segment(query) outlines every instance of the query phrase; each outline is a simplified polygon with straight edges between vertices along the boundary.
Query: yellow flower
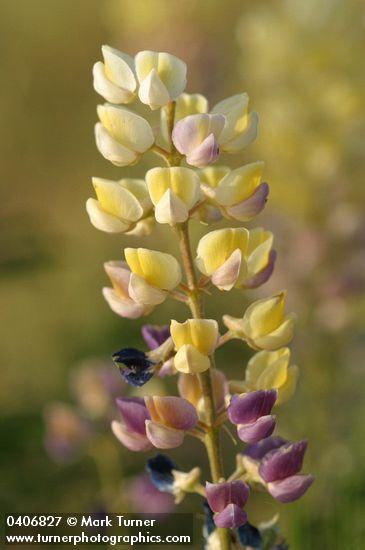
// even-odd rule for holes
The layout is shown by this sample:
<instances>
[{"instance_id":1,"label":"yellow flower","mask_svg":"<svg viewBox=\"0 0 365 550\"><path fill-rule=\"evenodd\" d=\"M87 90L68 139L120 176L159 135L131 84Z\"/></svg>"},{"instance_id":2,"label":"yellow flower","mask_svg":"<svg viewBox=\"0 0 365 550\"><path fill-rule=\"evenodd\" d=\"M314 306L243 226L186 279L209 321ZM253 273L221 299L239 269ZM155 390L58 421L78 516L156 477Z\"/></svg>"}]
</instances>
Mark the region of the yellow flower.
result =
<instances>
[{"instance_id":1,"label":"yellow flower","mask_svg":"<svg viewBox=\"0 0 365 550\"><path fill-rule=\"evenodd\" d=\"M215 320L207 319L189 319L182 324L172 319L170 329L171 335L177 350L174 361L175 368L181 372L193 374L207 370L210 366L209 356L215 349L219 337L218 330L218 325Z\"/></svg>"},{"instance_id":2,"label":"yellow flower","mask_svg":"<svg viewBox=\"0 0 365 550\"><path fill-rule=\"evenodd\" d=\"M226 119L226 123L224 128L220 135L218 140L221 150L231 153L236 153L240 152L250 143L255 140L257 134L258 116L256 112L248 113L248 105L249 99L248 94L244 93L232 96L220 102L213 108L212 113L224 115Z\"/></svg>"},{"instance_id":3,"label":"yellow flower","mask_svg":"<svg viewBox=\"0 0 365 550\"><path fill-rule=\"evenodd\" d=\"M140 85L138 94L141 102L148 105L154 110L164 106L171 101L176 99L184 90L186 85L186 64L175 56L164 52L142 51L137 54L135 58L135 64L137 77Z\"/></svg>"},{"instance_id":4,"label":"yellow flower","mask_svg":"<svg viewBox=\"0 0 365 550\"><path fill-rule=\"evenodd\" d=\"M117 166L125 166L135 164L139 159L141 155L151 147L155 140L151 127L145 119L125 108L108 104L98 106L97 111L100 121L95 127L96 144L101 154L108 160Z\"/></svg>"},{"instance_id":5,"label":"yellow flower","mask_svg":"<svg viewBox=\"0 0 365 550\"><path fill-rule=\"evenodd\" d=\"M294 393L299 373L298 367L294 365L289 366L290 358L290 352L289 348L285 347L275 351L261 351L255 354L249 361L246 370L244 382L231 380L230 385L230 389L232 393L241 393L249 391L278 389L278 398L275 404L280 404L290 399Z\"/></svg>"},{"instance_id":6,"label":"yellow flower","mask_svg":"<svg viewBox=\"0 0 365 550\"><path fill-rule=\"evenodd\" d=\"M295 315L291 313L285 316L284 311L286 292L282 291L274 296L256 301L248 307L242 319L235 318L228 315L223 316L223 320L226 326L234 333L236 337L246 340L249 345L255 349L276 350L288 344L292 340L295 321Z\"/></svg>"},{"instance_id":7,"label":"yellow flower","mask_svg":"<svg viewBox=\"0 0 365 550\"><path fill-rule=\"evenodd\" d=\"M273 236L271 232L258 228L249 231L244 228L227 228L213 231L203 236L198 245L196 263L199 270L205 275L211 278L213 284L222 290L231 290L234 286L238 288L254 288L264 283L270 277L274 266L276 255L272 248Z\"/></svg>"},{"instance_id":8,"label":"yellow flower","mask_svg":"<svg viewBox=\"0 0 365 550\"><path fill-rule=\"evenodd\" d=\"M86 208L91 222L96 228L110 233L127 232L134 230L135 235L142 228L139 222L152 207L146 184L143 180L133 179L124 179L116 181L99 178L93 178L92 182L96 193L97 199L91 198L87 199Z\"/></svg>"},{"instance_id":9,"label":"yellow flower","mask_svg":"<svg viewBox=\"0 0 365 550\"><path fill-rule=\"evenodd\" d=\"M180 282L182 276L180 266L176 259L169 254L143 248L126 248L124 252L127 263L132 273L129 283L129 293L132 299L138 303L146 305L156 305L161 303L166 299L168 292L174 289Z\"/></svg>"},{"instance_id":10,"label":"yellow flower","mask_svg":"<svg viewBox=\"0 0 365 550\"><path fill-rule=\"evenodd\" d=\"M171 225L184 222L189 218L189 210L199 201L200 193L200 183L198 175L192 169L178 167L166 168L161 168L157 167L150 170L146 173L146 178L148 189L152 202L155 207L155 218L160 223L167 223Z\"/></svg>"},{"instance_id":11,"label":"yellow flower","mask_svg":"<svg viewBox=\"0 0 365 550\"><path fill-rule=\"evenodd\" d=\"M267 182L261 182L261 178L264 165L264 162L256 162L241 167L226 174L210 192L210 195L216 204L220 206L223 212L226 217L240 221L248 221L258 214L264 207L268 197L269 188Z\"/></svg>"},{"instance_id":12,"label":"yellow flower","mask_svg":"<svg viewBox=\"0 0 365 550\"><path fill-rule=\"evenodd\" d=\"M102 48L104 63L100 62L95 63L93 68L94 88L104 99L112 103L125 104L132 102L136 98L137 82L134 67L134 60L128 55L108 46L104 45Z\"/></svg>"}]
</instances>

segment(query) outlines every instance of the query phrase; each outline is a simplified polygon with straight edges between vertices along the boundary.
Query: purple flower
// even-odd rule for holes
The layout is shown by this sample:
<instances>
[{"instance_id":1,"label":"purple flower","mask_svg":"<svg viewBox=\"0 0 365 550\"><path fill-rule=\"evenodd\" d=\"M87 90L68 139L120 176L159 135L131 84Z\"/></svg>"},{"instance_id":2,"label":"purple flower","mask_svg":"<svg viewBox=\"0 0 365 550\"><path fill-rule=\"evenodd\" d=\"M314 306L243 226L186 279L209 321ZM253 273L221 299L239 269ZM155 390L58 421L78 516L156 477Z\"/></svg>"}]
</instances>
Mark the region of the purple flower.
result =
<instances>
[{"instance_id":1,"label":"purple flower","mask_svg":"<svg viewBox=\"0 0 365 550\"><path fill-rule=\"evenodd\" d=\"M243 441L249 443L255 443L271 435L274 430L276 421L274 416L270 414L277 398L277 390L261 390L240 395L233 395L228 408L228 416L230 421L237 426L238 437Z\"/></svg>"},{"instance_id":2,"label":"purple flower","mask_svg":"<svg viewBox=\"0 0 365 550\"><path fill-rule=\"evenodd\" d=\"M206 487L206 494L208 503L212 511L216 512L214 520L216 527L236 528L244 524L247 520L247 515L243 509L248 499L250 492L248 485L240 480L232 482L226 482L214 484L207 482Z\"/></svg>"},{"instance_id":3,"label":"purple flower","mask_svg":"<svg viewBox=\"0 0 365 550\"><path fill-rule=\"evenodd\" d=\"M270 437L254 445L249 446L243 454L258 463L258 472L269 492L273 497L283 503L291 502L300 498L308 489L314 480L313 475L297 475L302 467L305 452L307 448L307 441L303 440L295 443L286 441L279 437Z\"/></svg>"},{"instance_id":4,"label":"purple flower","mask_svg":"<svg viewBox=\"0 0 365 550\"><path fill-rule=\"evenodd\" d=\"M168 325L160 326L148 324L143 325L141 330L143 338L150 350L153 350L157 348L167 340L170 336L170 329Z\"/></svg>"}]
</instances>

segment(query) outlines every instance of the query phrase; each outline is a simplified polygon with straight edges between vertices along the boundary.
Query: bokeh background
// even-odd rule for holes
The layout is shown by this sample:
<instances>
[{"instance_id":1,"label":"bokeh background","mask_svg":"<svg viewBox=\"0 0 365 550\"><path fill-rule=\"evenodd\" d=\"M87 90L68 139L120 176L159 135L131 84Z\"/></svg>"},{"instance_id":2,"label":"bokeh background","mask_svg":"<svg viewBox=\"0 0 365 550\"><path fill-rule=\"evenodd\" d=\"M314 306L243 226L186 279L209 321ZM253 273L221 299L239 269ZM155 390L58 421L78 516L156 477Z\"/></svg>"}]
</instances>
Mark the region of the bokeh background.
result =
<instances>
[{"instance_id":1,"label":"bokeh background","mask_svg":"<svg viewBox=\"0 0 365 550\"><path fill-rule=\"evenodd\" d=\"M107 281L101 264L106 260L119 259L128 238L100 233L89 224L83 205L92 194L90 176L120 178L124 174L139 176L156 161L147 155L143 164L121 171L104 160L94 148L95 105L101 100L92 89L91 66L101 57L100 46L105 43L132 54L143 49L166 50L188 62L188 91L204 93L212 103L226 96L246 90L261 118L259 138L238 158L232 157L235 165L256 160L266 160L266 176L271 186L270 202L258 222L274 232L279 256L276 271L269 284L243 298L240 293L214 297L208 304L208 314L220 318L223 313L242 314L247 301L284 287L289 290L289 307L298 313L299 321L292 352L302 372L295 398L279 410L279 433L293 440L308 436L310 443L305 469L317 475L315 485L300 502L281 507L265 494L253 499L249 509L252 520L269 519L279 511L282 530L293 550L362 550L365 546L365 501L365 299L365 180L365 85L363 63L365 52L365 4L357 0L272 0L251 2L242 0L0 0L0 54L2 73L0 91L1 145L0 264L1 350L0 419L1 431L1 507L3 512L134 510L146 503L149 489L139 477L146 457L124 451L109 432L109 418L114 415L113 395L126 392L109 359L111 352L127 345L141 347L140 321L130 322L114 316L103 301L100 290ZM230 343L217 359L228 373L242 373L250 353L238 342ZM205 465L203 450L194 442L171 454L184 470L195 461ZM173 317L184 320L185 311L168 301L150 316L149 322L162 323ZM175 249L172 236L163 228L142 241L144 246ZM227 463L232 465L236 449L228 437L223 440ZM193 497L181 509L199 508L198 500ZM154 392L167 391L155 381ZM195 241L203 231L195 226ZM172 502L165 499L160 505L169 508Z\"/></svg>"}]
</instances>

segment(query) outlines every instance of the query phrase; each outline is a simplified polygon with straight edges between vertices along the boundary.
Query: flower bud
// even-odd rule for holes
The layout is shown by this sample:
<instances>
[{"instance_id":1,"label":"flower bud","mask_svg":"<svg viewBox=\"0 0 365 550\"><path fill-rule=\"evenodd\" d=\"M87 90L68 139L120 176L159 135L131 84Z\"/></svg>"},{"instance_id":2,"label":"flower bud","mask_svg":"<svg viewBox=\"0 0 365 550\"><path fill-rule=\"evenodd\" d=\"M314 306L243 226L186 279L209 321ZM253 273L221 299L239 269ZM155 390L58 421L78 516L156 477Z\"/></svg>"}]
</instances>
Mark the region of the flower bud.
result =
<instances>
[{"instance_id":1,"label":"flower bud","mask_svg":"<svg viewBox=\"0 0 365 550\"><path fill-rule=\"evenodd\" d=\"M151 312L152 308L136 302L132 299L129 293L129 285L131 273L126 262L121 262L111 261L104 264L104 268L112 283L113 288L105 287L102 289L103 295L113 312L122 317L131 319L135 319L148 314Z\"/></svg>"},{"instance_id":2,"label":"flower bud","mask_svg":"<svg viewBox=\"0 0 365 550\"><path fill-rule=\"evenodd\" d=\"M135 56L135 64L137 77L140 85L138 94L142 103L149 105L152 110L154 110L164 106L171 101L174 100L183 92L186 85L186 64L175 56L164 52L142 51Z\"/></svg>"},{"instance_id":3,"label":"flower bud","mask_svg":"<svg viewBox=\"0 0 365 550\"><path fill-rule=\"evenodd\" d=\"M247 94L243 93L228 98L220 102L213 108L212 113L224 115L226 122L224 129L220 135L218 141L222 150L231 153L239 153L249 144L256 139L257 134L258 116L256 112L248 113L248 106L249 98Z\"/></svg>"},{"instance_id":4,"label":"flower bud","mask_svg":"<svg viewBox=\"0 0 365 550\"><path fill-rule=\"evenodd\" d=\"M188 116L182 119L175 124L172 135L173 142L177 150L182 154L186 155L186 160L188 164L198 167L203 167L215 161L219 156L218 138L224 127L225 119L222 115L199 114Z\"/></svg>"},{"instance_id":5,"label":"flower bud","mask_svg":"<svg viewBox=\"0 0 365 550\"><path fill-rule=\"evenodd\" d=\"M133 300L142 304L152 306L161 303L166 299L168 292L174 289L181 281L181 271L180 266L176 259L169 254L142 248L135 249L131 248L126 248L124 252L126 260L132 272L129 284L129 293Z\"/></svg>"},{"instance_id":6,"label":"flower bud","mask_svg":"<svg viewBox=\"0 0 365 550\"><path fill-rule=\"evenodd\" d=\"M152 207L145 182L143 180L123 179L119 181L115 181L98 178L93 178L93 184L97 196L97 200L92 198L87 199L86 207L91 223L98 229L112 233L119 233L128 232L138 226L138 222L147 211Z\"/></svg>"},{"instance_id":7,"label":"flower bud","mask_svg":"<svg viewBox=\"0 0 365 550\"><path fill-rule=\"evenodd\" d=\"M284 309L286 292L282 291L274 296L256 301L248 307L242 319L234 318L225 314L223 318L224 323L237 337L246 340L249 345L255 349L276 350L288 344L291 340L293 336L295 318L294 314L284 315Z\"/></svg>"},{"instance_id":8,"label":"flower bud","mask_svg":"<svg viewBox=\"0 0 365 550\"><path fill-rule=\"evenodd\" d=\"M140 156L152 146L155 140L152 129L147 121L140 116L132 112L125 108L108 104L103 105L99 105L97 110L100 121L95 127L95 132L96 142L98 149L103 156L117 166L122 166L133 165L139 160Z\"/></svg>"},{"instance_id":9,"label":"flower bud","mask_svg":"<svg viewBox=\"0 0 365 550\"><path fill-rule=\"evenodd\" d=\"M273 234L258 227L250 231L244 228L226 228L213 231L205 235L198 243L196 265L203 274L211 278L213 284L222 290L231 290L234 286L238 288L254 288L266 282L273 270L276 257L276 253L272 249Z\"/></svg>"},{"instance_id":10,"label":"flower bud","mask_svg":"<svg viewBox=\"0 0 365 550\"><path fill-rule=\"evenodd\" d=\"M177 351L174 362L175 368L181 372L193 374L207 370L210 366L209 356L214 350L217 344L218 338L218 325L215 320L205 319L189 319L182 324L172 319L170 329L172 338L176 347Z\"/></svg>"},{"instance_id":11,"label":"flower bud","mask_svg":"<svg viewBox=\"0 0 365 550\"><path fill-rule=\"evenodd\" d=\"M292 502L299 499L308 489L312 484L315 478L311 475L295 475L279 481L273 482L268 483L267 487L270 494L277 500L284 503Z\"/></svg>"},{"instance_id":12,"label":"flower bud","mask_svg":"<svg viewBox=\"0 0 365 550\"><path fill-rule=\"evenodd\" d=\"M307 447L307 441L305 440L295 443L287 443L267 453L262 460L259 470L261 477L267 482L275 481L283 479L298 473L302 468L304 457Z\"/></svg>"},{"instance_id":13,"label":"flower bud","mask_svg":"<svg viewBox=\"0 0 365 550\"><path fill-rule=\"evenodd\" d=\"M277 397L277 390L266 390L253 392L240 395L233 395L227 411L229 419L232 423L237 425L237 432L240 439L245 442L250 443L254 443L263 439L271 435L275 427L275 417L270 414Z\"/></svg>"},{"instance_id":14,"label":"flower bud","mask_svg":"<svg viewBox=\"0 0 365 550\"><path fill-rule=\"evenodd\" d=\"M118 104L122 103L124 104L131 103L136 97L137 82L135 77L134 60L128 55L108 46L104 45L102 48L102 52L104 59L104 63L100 62L95 63L93 69L94 85L94 89L107 101Z\"/></svg>"},{"instance_id":15,"label":"flower bud","mask_svg":"<svg viewBox=\"0 0 365 550\"><path fill-rule=\"evenodd\" d=\"M298 367L294 366L289 366L290 356L290 352L289 348L285 347L275 351L261 351L255 354L249 361L246 370L245 380L243 382L237 381L231 381L230 384L231 391L235 391L234 388L239 388L241 392L246 391L276 389L278 390L278 398L276 404L280 404L290 399L294 393L299 371Z\"/></svg>"},{"instance_id":16,"label":"flower bud","mask_svg":"<svg viewBox=\"0 0 365 550\"><path fill-rule=\"evenodd\" d=\"M189 216L189 210L199 201L200 195L200 183L199 178L192 169L178 167L166 168L161 168L157 167L148 171L146 175L146 179L150 196L155 208L155 214L156 220L160 223L167 223L171 225L185 222Z\"/></svg>"},{"instance_id":17,"label":"flower bud","mask_svg":"<svg viewBox=\"0 0 365 550\"><path fill-rule=\"evenodd\" d=\"M221 179L212 194L215 201L221 208L226 217L240 221L249 221L263 210L269 193L269 188L267 183L262 183L261 179L264 163L260 162L256 162L229 172Z\"/></svg>"}]
</instances>

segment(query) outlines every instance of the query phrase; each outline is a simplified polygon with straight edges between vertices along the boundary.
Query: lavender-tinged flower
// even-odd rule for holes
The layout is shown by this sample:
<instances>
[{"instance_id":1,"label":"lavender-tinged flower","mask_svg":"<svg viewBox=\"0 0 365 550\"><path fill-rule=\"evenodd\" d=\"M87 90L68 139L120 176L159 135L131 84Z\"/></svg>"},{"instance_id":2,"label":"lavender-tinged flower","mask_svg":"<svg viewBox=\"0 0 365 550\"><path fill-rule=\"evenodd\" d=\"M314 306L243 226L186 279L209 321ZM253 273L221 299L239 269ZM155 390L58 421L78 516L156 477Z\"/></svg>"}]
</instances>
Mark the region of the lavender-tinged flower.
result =
<instances>
[{"instance_id":1,"label":"lavender-tinged flower","mask_svg":"<svg viewBox=\"0 0 365 550\"><path fill-rule=\"evenodd\" d=\"M234 528L244 524L247 520L247 515L243 509L248 499L250 491L246 483L240 480L232 482L226 482L214 484L207 482L206 487L206 494L208 503L210 507L216 514L214 518L215 525L219 527Z\"/></svg>"},{"instance_id":2,"label":"lavender-tinged flower","mask_svg":"<svg viewBox=\"0 0 365 550\"><path fill-rule=\"evenodd\" d=\"M124 348L113 354L112 357L113 361L119 369L122 376L128 384L139 387L143 385L150 380L154 373L154 363L149 359L145 353L134 348Z\"/></svg>"},{"instance_id":3,"label":"lavender-tinged flower","mask_svg":"<svg viewBox=\"0 0 365 550\"><path fill-rule=\"evenodd\" d=\"M46 409L45 414L46 433L45 438L45 447L51 458L58 462L63 462L73 458L90 438L92 434L91 428L87 421L78 415L74 409L65 403L55 403Z\"/></svg>"},{"instance_id":4,"label":"lavender-tinged flower","mask_svg":"<svg viewBox=\"0 0 365 550\"><path fill-rule=\"evenodd\" d=\"M186 160L188 164L198 167L203 167L213 162L217 159L219 154L218 139L225 125L225 116L218 114L207 114L204 113L187 116L176 123L172 135L173 142L176 148L181 154L186 155Z\"/></svg>"},{"instance_id":5,"label":"lavender-tinged flower","mask_svg":"<svg viewBox=\"0 0 365 550\"><path fill-rule=\"evenodd\" d=\"M228 416L231 422L237 425L237 432L240 439L247 443L254 443L271 435L275 427L276 420L274 416L270 414L277 397L277 390L262 390L245 394L232 396L230 404L228 408Z\"/></svg>"},{"instance_id":6,"label":"lavender-tinged flower","mask_svg":"<svg viewBox=\"0 0 365 550\"><path fill-rule=\"evenodd\" d=\"M139 451L145 451L151 449L152 445L146 435L146 430L145 423L150 417L144 402L143 399L136 397L132 397L128 398L119 398L115 401L122 416L122 421L114 420L111 425L113 433L122 444L130 450L138 452Z\"/></svg>"},{"instance_id":7,"label":"lavender-tinged flower","mask_svg":"<svg viewBox=\"0 0 365 550\"><path fill-rule=\"evenodd\" d=\"M261 477L267 482L269 482L284 479L292 475L296 474L301 470L305 452L307 448L307 441L305 440L295 443L289 443L282 445L279 449L275 449L267 453L262 460L259 470Z\"/></svg>"},{"instance_id":8,"label":"lavender-tinged flower","mask_svg":"<svg viewBox=\"0 0 365 550\"><path fill-rule=\"evenodd\" d=\"M261 460L267 453L284 445L287 443L287 440L279 436L272 436L264 439L247 447L244 452L244 455L249 457L255 460Z\"/></svg>"},{"instance_id":9,"label":"lavender-tinged flower","mask_svg":"<svg viewBox=\"0 0 365 550\"><path fill-rule=\"evenodd\" d=\"M170 334L170 329L168 325L160 326L148 324L143 325L141 330L143 338L150 350L153 350L157 348L162 344L169 338Z\"/></svg>"}]
</instances>

